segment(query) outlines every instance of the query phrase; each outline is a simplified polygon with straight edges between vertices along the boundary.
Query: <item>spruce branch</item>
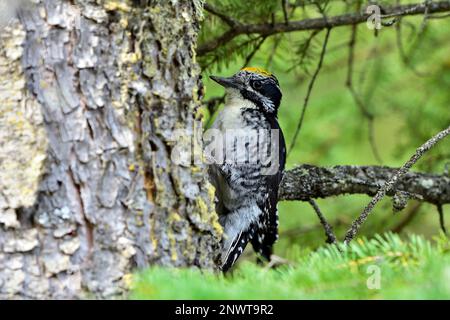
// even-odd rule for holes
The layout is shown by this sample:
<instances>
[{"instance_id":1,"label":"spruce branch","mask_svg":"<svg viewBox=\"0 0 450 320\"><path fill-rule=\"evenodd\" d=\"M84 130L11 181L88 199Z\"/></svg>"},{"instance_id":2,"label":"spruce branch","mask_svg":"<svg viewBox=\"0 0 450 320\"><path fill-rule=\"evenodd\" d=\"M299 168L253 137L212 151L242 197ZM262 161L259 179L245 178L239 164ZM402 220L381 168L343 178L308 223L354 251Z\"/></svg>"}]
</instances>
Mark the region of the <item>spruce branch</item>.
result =
<instances>
[{"instance_id":1,"label":"spruce branch","mask_svg":"<svg viewBox=\"0 0 450 320\"><path fill-rule=\"evenodd\" d=\"M325 29L358 24L366 22L370 15L364 12L353 12L355 13L344 14L330 17L325 20L322 18L314 18L295 21L289 21L288 25L285 22L279 23L241 24L243 23L238 23L216 38L205 43L198 48L197 53L200 56L212 51L241 35L247 34L256 34L268 36L280 33L299 31ZM400 17L423 14L427 11L430 16L432 13L450 12L450 1L440 1L438 2L400 5L392 6L384 8L384 14L380 18Z\"/></svg>"}]
</instances>

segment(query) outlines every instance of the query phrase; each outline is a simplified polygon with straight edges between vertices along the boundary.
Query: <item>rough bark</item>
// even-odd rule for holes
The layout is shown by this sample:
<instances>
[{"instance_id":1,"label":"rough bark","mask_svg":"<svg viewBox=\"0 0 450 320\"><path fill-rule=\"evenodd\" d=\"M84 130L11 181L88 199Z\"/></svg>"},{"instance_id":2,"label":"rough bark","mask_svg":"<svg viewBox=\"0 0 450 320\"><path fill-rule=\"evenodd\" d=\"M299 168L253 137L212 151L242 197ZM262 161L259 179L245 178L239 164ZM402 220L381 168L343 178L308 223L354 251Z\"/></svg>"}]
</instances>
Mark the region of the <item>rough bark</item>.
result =
<instances>
[{"instance_id":1,"label":"rough bark","mask_svg":"<svg viewBox=\"0 0 450 320\"><path fill-rule=\"evenodd\" d=\"M383 185L396 173L398 169L394 168L378 166L338 166L326 168L309 165L302 165L286 172L280 190L280 200L298 200L307 201L314 198L324 198L334 196L349 194L364 194L372 196L375 195L379 188ZM392 191L387 194L396 198L395 201L400 201L404 198L412 198L438 205L450 204L450 176L411 172L407 172L404 177L397 182Z\"/></svg>"},{"instance_id":2,"label":"rough bark","mask_svg":"<svg viewBox=\"0 0 450 320\"><path fill-rule=\"evenodd\" d=\"M213 209L213 189L205 180L205 168L201 165L176 166L170 159L173 143L171 133L176 129L185 129L188 134L193 132L196 110L199 105L199 69L195 62L195 45L202 8L202 1L143 1L43 0L21 13L22 28L17 22L3 40L13 42L8 48L0 51L1 79L13 78L7 91L17 94L11 98L0 92L2 120L6 111L21 120L17 106L27 105L37 120L32 129L21 128L2 137L18 150L11 158L12 150L0 151L0 161L26 158L17 165L18 177L23 172L24 179L17 179L18 186L3 182L0 186L4 200L0 206L0 298L55 298L112 297L122 294L127 288L133 268L153 265L214 267L215 252L221 230ZM41 133L38 122L41 111L46 135ZM22 42L24 50L21 64L20 53ZM1 175L8 171L2 163ZM23 197L24 189L28 190L29 198Z\"/></svg>"}]
</instances>

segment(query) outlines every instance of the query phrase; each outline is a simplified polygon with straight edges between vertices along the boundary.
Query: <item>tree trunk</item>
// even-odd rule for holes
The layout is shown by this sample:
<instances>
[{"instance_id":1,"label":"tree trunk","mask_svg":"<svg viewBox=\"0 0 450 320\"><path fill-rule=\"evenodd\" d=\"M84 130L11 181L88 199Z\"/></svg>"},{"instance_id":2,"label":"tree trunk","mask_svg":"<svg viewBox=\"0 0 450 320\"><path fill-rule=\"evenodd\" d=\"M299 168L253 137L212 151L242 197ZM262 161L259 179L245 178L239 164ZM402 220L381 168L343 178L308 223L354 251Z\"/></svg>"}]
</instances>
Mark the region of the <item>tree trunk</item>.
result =
<instances>
[{"instance_id":1,"label":"tree trunk","mask_svg":"<svg viewBox=\"0 0 450 320\"><path fill-rule=\"evenodd\" d=\"M2 129L0 159L0 298L57 298L116 297L126 292L132 270L150 265L214 267L221 229L213 209L214 191L206 180L205 166L197 164L176 165L170 158L174 145L172 133L176 129L184 129L187 137L193 135L201 93L198 67L195 62L195 50L199 21L202 17L202 1L144 1L40 0L36 5L21 12L19 20L2 37L5 43L0 50L0 79L9 79L0 84L1 121ZM9 125L4 130L3 121Z\"/></svg>"}]
</instances>

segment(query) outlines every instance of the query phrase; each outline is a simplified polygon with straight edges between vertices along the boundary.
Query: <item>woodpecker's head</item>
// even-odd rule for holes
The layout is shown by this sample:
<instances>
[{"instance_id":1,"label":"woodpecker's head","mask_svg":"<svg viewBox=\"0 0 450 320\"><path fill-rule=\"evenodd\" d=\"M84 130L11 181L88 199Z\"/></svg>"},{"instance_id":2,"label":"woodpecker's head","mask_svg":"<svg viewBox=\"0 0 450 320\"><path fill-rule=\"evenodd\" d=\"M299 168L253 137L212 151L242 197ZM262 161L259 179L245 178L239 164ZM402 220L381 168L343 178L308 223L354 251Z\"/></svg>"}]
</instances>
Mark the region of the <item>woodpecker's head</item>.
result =
<instances>
[{"instance_id":1,"label":"woodpecker's head","mask_svg":"<svg viewBox=\"0 0 450 320\"><path fill-rule=\"evenodd\" d=\"M263 112L270 115L277 115L277 111L281 101L282 95L277 78L272 74L260 68L248 67L242 69L237 73L230 77L223 77L211 76L210 78L224 87L231 99L241 99L248 100L254 104L259 109Z\"/></svg>"}]
</instances>

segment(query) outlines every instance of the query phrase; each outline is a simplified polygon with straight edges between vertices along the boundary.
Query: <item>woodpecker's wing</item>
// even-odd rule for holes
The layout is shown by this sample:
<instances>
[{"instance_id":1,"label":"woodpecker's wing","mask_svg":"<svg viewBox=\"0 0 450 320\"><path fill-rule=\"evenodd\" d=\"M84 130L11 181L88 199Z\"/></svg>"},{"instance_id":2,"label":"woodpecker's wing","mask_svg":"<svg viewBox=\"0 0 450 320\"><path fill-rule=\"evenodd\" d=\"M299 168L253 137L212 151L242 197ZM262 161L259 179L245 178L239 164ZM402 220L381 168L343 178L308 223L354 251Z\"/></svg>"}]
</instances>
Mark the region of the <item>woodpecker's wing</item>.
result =
<instances>
[{"instance_id":1,"label":"woodpecker's wing","mask_svg":"<svg viewBox=\"0 0 450 320\"><path fill-rule=\"evenodd\" d=\"M258 205L263 213L259 218L258 223L258 227L252 240L252 245L255 251L268 261L269 261L273 251L273 246L278 238L278 212L277 207L279 186L282 178L286 160L286 147L284 137L276 120L275 122L271 124L273 129L279 129L279 136L277 149L279 153L279 167L277 173L266 177L265 182L267 186L267 194L263 201L258 201Z\"/></svg>"}]
</instances>

